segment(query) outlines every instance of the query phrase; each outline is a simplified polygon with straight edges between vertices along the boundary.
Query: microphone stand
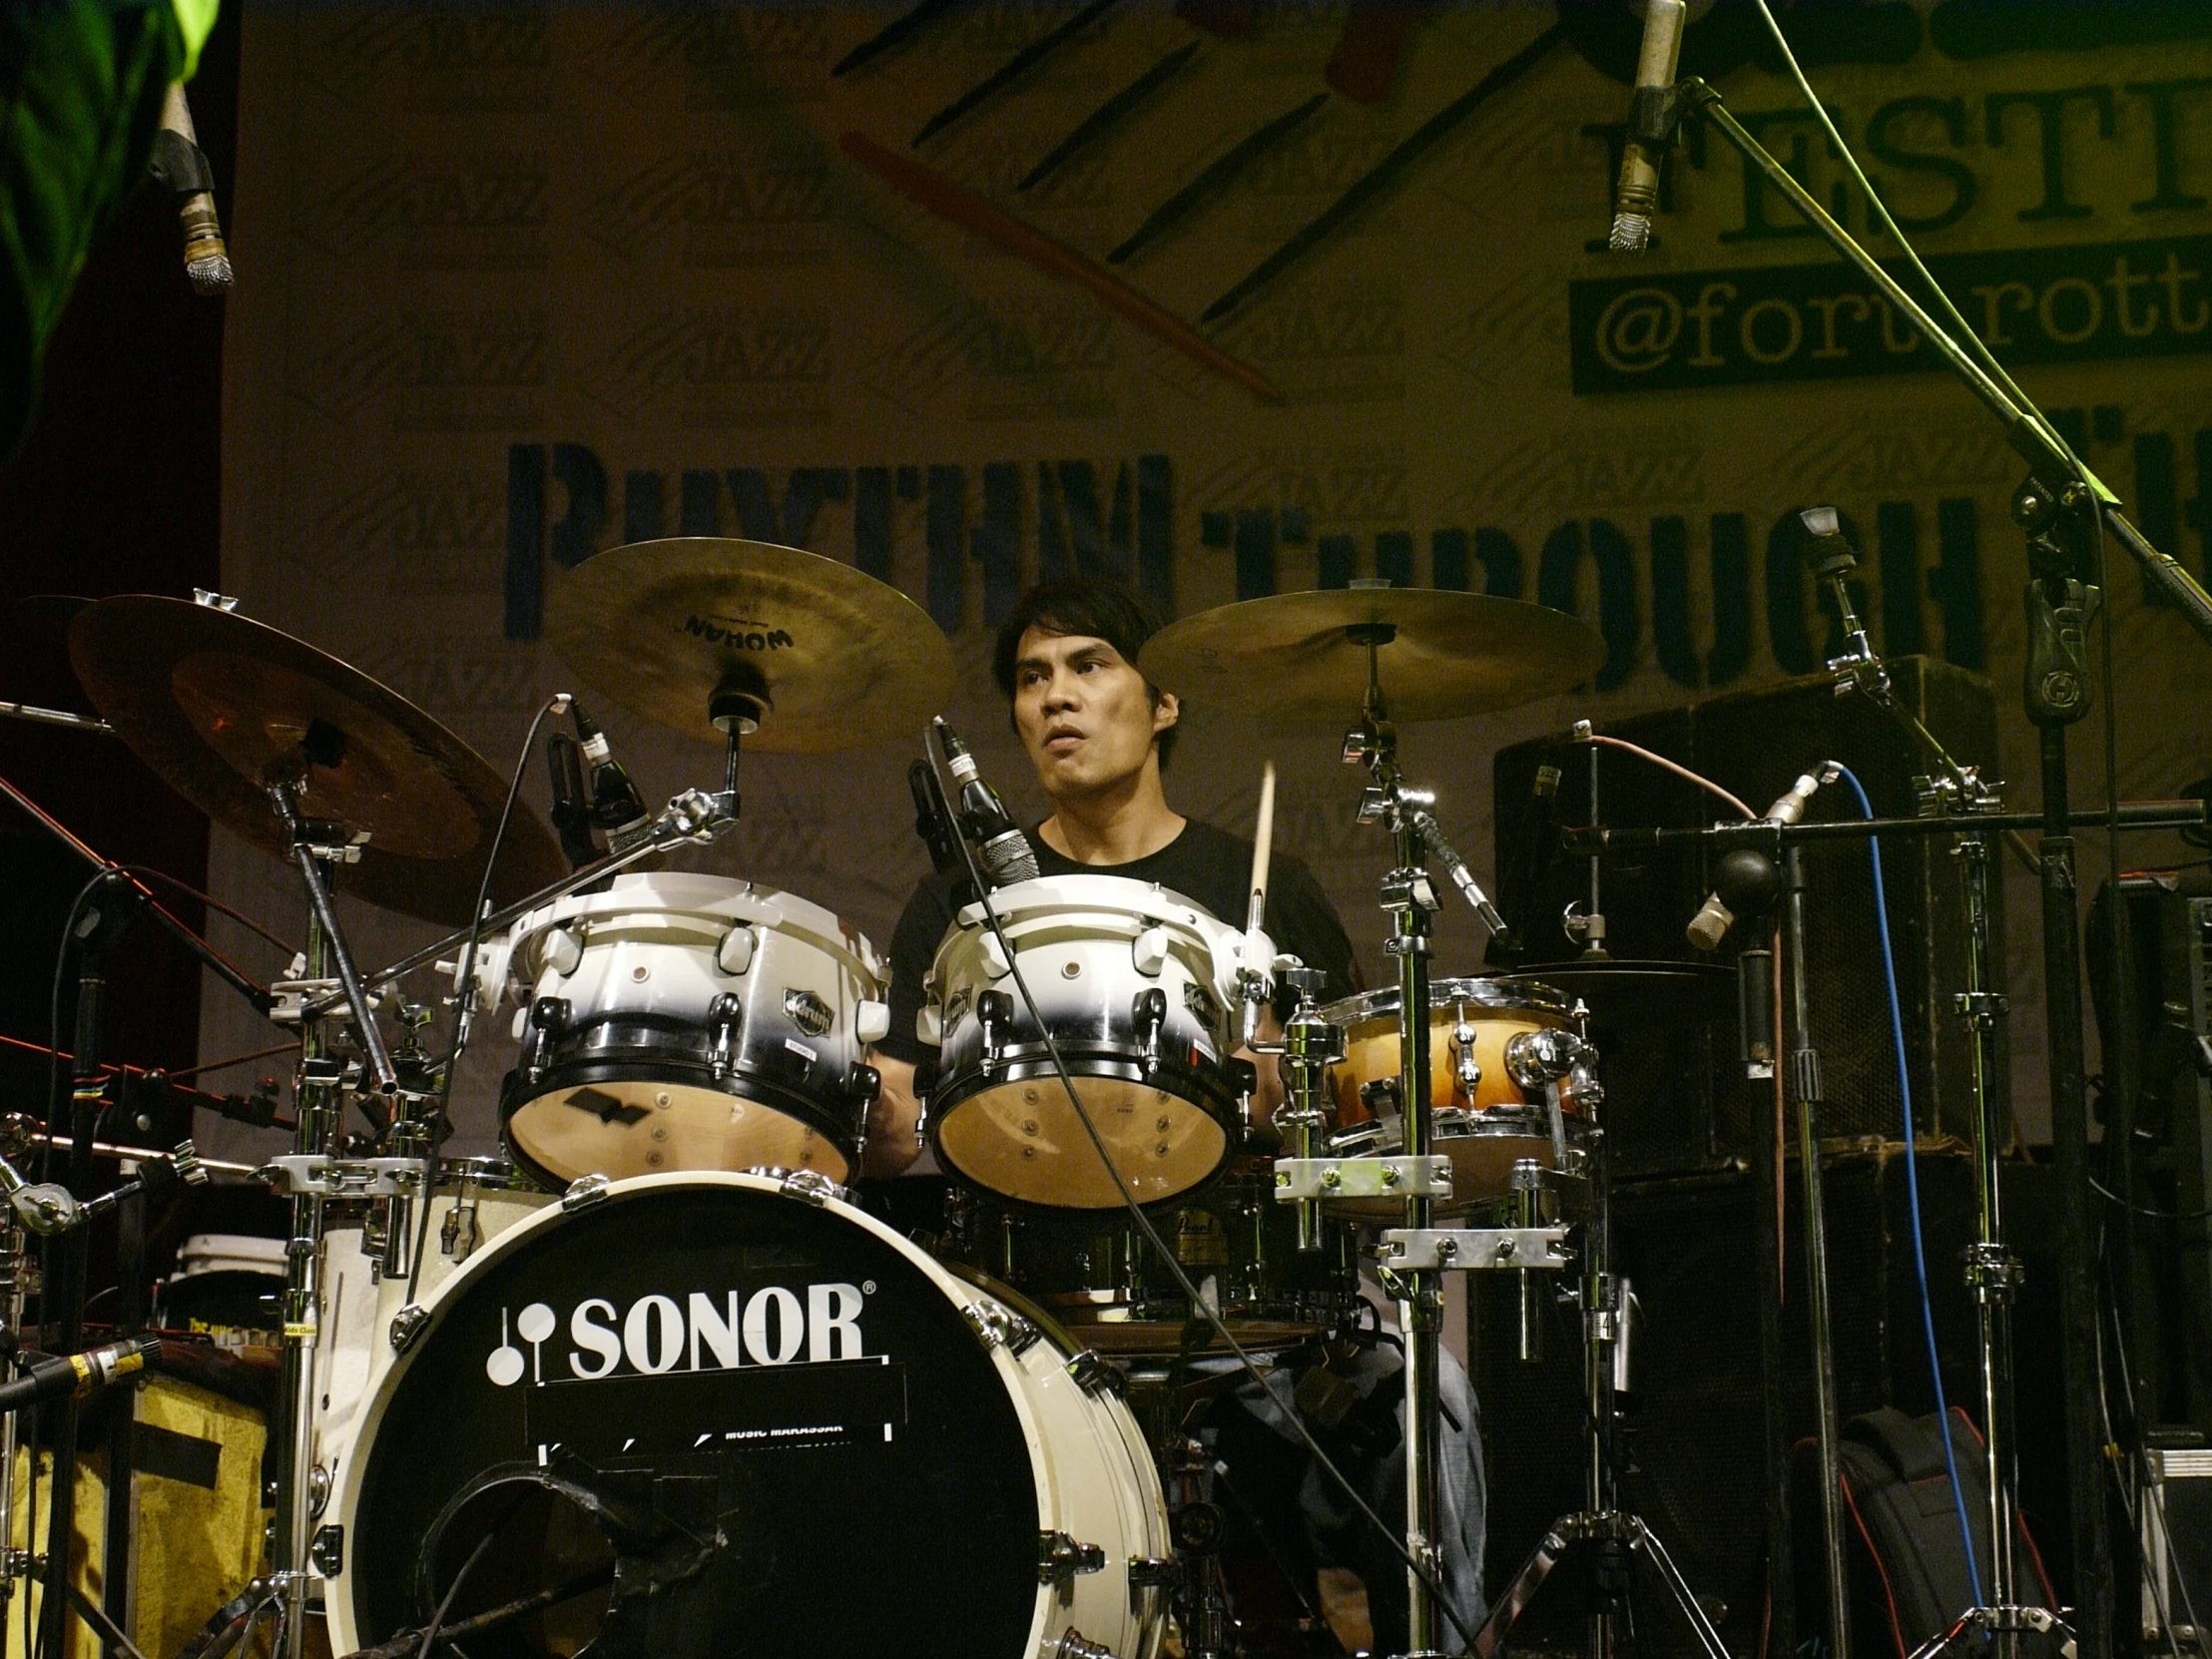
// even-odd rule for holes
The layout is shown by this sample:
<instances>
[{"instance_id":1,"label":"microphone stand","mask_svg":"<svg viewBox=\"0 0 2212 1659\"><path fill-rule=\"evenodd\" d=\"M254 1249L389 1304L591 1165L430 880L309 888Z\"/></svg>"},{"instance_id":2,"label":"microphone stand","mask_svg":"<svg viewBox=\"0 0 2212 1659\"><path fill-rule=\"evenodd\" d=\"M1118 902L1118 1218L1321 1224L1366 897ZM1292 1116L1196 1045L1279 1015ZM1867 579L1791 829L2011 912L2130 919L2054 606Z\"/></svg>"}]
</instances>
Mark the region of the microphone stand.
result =
<instances>
[{"instance_id":1,"label":"microphone stand","mask_svg":"<svg viewBox=\"0 0 2212 1659\"><path fill-rule=\"evenodd\" d=\"M2049 1080L2059 1195L2060 1293L2068 1485L2079 1636L2088 1652L2107 1652L2113 1633L2112 1549L2104 1497L2094 1234L2090 1217L2080 926L2063 729L2088 714L2085 625L2100 597L2075 576L2075 559L2055 532L2089 529L2111 536L2136 563L2147 586L2165 598L2208 645L2212 645L2212 599L2174 559L2153 547L2119 510L2118 499L2060 439L2039 411L1994 379L1727 110L1715 88L1692 76L1675 86L1668 125L1690 111L1702 116L1795 207L1836 252L1865 276L2005 426L2007 442L2027 461L2030 476L2013 495L2012 516L2027 534L2029 575L2025 595L2029 639L2025 699L2029 720L2040 732L2042 791L2041 882Z\"/></svg>"}]
</instances>

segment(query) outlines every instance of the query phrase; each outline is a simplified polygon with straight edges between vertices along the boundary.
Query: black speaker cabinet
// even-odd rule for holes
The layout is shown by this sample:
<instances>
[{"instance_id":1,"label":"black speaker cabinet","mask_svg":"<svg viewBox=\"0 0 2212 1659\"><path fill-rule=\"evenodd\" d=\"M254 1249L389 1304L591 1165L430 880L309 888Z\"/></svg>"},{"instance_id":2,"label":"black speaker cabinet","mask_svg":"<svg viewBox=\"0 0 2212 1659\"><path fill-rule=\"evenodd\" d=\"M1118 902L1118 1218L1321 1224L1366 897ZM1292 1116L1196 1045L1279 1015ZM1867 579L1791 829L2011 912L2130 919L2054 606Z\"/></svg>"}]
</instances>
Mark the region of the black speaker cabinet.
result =
<instances>
[{"instance_id":1,"label":"black speaker cabinet","mask_svg":"<svg viewBox=\"0 0 2212 1659\"><path fill-rule=\"evenodd\" d=\"M1818 761L1838 760L1860 778L1879 817L1913 817L1924 760L1899 724L1860 696L1838 697L1823 675L1600 727L1702 773L1761 813ZM1675 828L1709 824L1729 811L1688 784L1631 755L1554 736L1502 750L1493 771L1500 903L1532 946L1524 972L1541 981L1545 964L1577 956L1559 918L1571 903L1589 909L1591 860L1566 854L1530 803L1539 766L1559 768L1556 824ZM1828 1099L1826 1134L1901 1137L1902 1119L1866 841L1843 840L1806 845L1808 966ZM1918 1129L1922 1136L1970 1133L1967 1038L1951 1000L1964 986L1962 882L1949 835L1895 835L1883 841L1889 919L1896 950ZM1715 958L1695 951L1683 931L1710 887L1704 850L1693 846L1609 853L1596 872L1608 952L1618 960L1735 962L1733 936ZM1690 1097L1666 1115L1693 1128L1669 1142L1645 1121L1653 1105L1615 1088L1607 1105L1623 1138L1621 1176L1717 1168L1747 1156L1762 1096L1734 1085L1736 1042L1731 988L1711 1045L1724 1061L1714 1081L1684 1079ZM1920 656L1891 663L1898 702L1915 712L1959 761L1992 770L1998 755L1994 698L1986 678ZM1807 817L1840 821L1861 816L1848 785L1840 781L1817 795ZM2004 963L2001 905L1991 915L1993 963ZM1595 757L1597 814L1591 815L1591 758Z\"/></svg>"},{"instance_id":2,"label":"black speaker cabinet","mask_svg":"<svg viewBox=\"0 0 2212 1659\"><path fill-rule=\"evenodd\" d=\"M1779 1376L1768 1376L1760 1346L1759 1177L1742 1171L1628 1182L1615 1189L1616 1262L1637 1299L1632 1331L1633 1375L1621 1464L1621 1500L1656 1532L1736 1654L1759 1651L1767 1585L1768 1400L1775 1402L1783 1448L1817 1432L1798 1171L1789 1165ZM1516 1359L1518 1285L1509 1273L1470 1274L1470 1367L1480 1402L1489 1494L1486 1586L1494 1599L1556 1516L1582 1507L1581 1384L1577 1315L1558 1309L1539 1364ZM1823 1160L1838 1389L1844 1418L1888 1404L1918 1416L1935 1408L1915 1268L1903 1146L1872 1142ZM2057 1436L2055 1267L2038 1248L2044 1168L2006 1167L2004 1188L2029 1281L2016 1319L2025 1510L2050 1562L2062 1562L2051 1504L2063 1490ZM1972 1161L1959 1149L1923 1150L1918 1163L1932 1305L1946 1398L1980 1419L1973 1308L1961 1278L1961 1254L1974 1232ZM1645 1654L1696 1654L1691 1635L1655 1577L1638 1568L1636 1613ZM1573 1646L1581 1611L1572 1581L1545 1589L1515 1632L1521 1645ZM1816 1493L1791 1492L1793 1531L1817 1547L1820 1521ZM1798 1612L1798 1640L1818 1629L1818 1601Z\"/></svg>"}]
</instances>

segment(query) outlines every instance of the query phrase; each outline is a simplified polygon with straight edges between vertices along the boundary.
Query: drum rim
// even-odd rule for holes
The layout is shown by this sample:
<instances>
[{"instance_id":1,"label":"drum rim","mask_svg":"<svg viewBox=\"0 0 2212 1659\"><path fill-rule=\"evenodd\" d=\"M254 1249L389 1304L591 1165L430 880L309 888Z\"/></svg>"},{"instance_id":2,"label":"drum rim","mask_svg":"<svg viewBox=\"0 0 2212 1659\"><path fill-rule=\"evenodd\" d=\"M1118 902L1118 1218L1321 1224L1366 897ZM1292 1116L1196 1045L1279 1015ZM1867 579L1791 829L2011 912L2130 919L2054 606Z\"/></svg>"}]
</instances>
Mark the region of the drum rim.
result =
<instances>
[{"instance_id":1,"label":"drum rim","mask_svg":"<svg viewBox=\"0 0 2212 1659\"><path fill-rule=\"evenodd\" d=\"M1513 980L1509 985L1503 976L1467 976L1432 979L1428 985L1432 1023L1450 1005L1465 1003L1485 1009L1502 1011L1525 1010L1570 1017L1574 1003L1566 994L1537 980ZM1318 1012L1333 1024L1349 1028L1388 1015L1394 1018L1399 1007L1399 986L1381 986L1322 1006Z\"/></svg>"},{"instance_id":2,"label":"drum rim","mask_svg":"<svg viewBox=\"0 0 2212 1659\"><path fill-rule=\"evenodd\" d=\"M333 1480L322 1520L355 1530L365 1468L400 1382L433 1338L447 1306L521 1243L569 1215L572 1207L560 1201L547 1204L486 1241L433 1290L421 1305L425 1322L405 1352L394 1357L356 1412L353 1448ZM785 1181L739 1171L677 1171L622 1178L608 1183L582 1211L599 1211L610 1203L636 1202L659 1188L692 1186L741 1188L834 1212L868 1232L922 1271L923 1277L963 1315L969 1306L996 1299L996 1291L965 1280L899 1232L842 1197L789 1191ZM991 1363L1010 1401L1029 1453L1039 1516L1059 1513L1036 1405L1014 1378L1023 1370L1002 1342L989 1345ZM359 1564L349 1548L341 1572L328 1580L326 1615L332 1622L332 1634L358 1638L351 1588ZM1041 1609L1031 1620L1031 1646L1040 1628Z\"/></svg>"},{"instance_id":3,"label":"drum rim","mask_svg":"<svg viewBox=\"0 0 2212 1659\"><path fill-rule=\"evenodd\" d=\"M762 918L735 914L714 908L715 903L746 896L767 902L786 901L802 909L790 919L800 925L792 929L772 928L857 967L857 976L873 984L879 995L887 985L888 965L870 938L839 913L798 892L745 878L690 871L631 871L619 872L604 891L569 893L517 918L504 933L504 947L509 964L521 959L527 944L551 928L571 920L664 914L729 925L762 925ZM661 890L652 883L664 879L713 884L723 888L720 898L703 902L651 901Z\"/></svg>"},{"instance_id":4,"label":"drum rim","mask_svg":"<svg viewBox=\"0 0 2212 1659\"><path fill-rule=\"evenodd\" d=\"M725 1076L716 1079L704 1058L682 1060L672 1057L656 1061L600 1060L548 1064L535 1083L521 1083L519 1068L509 1070L502 1080L499 1107L499 1139L513 1164L558 1192L568 1184L551 1175L513 1136L513 1120L520 1111L560 1093L612 1083L653 1083L705 1090L779 1114L820 1136L845 1159L847 1174L859 1165L863 1118L856 1106L842 1123L827 1102L760 1073L760 1068L741 1059L734 1060ZM742 1082L756 1092L744 1092L732 1085Z\"/></svg>"},{"instance_id":5,"label":"drum rim","mask_svg":"<svg viewBox=\"0 0 2212 1659\"><path fill-rule=\"evenodd\" d=\"M991 894L992 908L1003 925L1041 910L1095 908L1115 911L1163 923L1193 924L1189 918L1155 914L1163 898L1191 912L1196 922L1194 930L1203 933L1209 926L1227 932L1240 931L1194 898L1162 883L1096 871L1070 874L1042 875L994 889ZM987 928L980 900L960 907L947 934ZM1076 895L1056 903L1049 896L1051 888L1074 887ZM1150 902L1124 901L1115 896L1120 889L1146 895Z\"/></svg>"}]
</instances>

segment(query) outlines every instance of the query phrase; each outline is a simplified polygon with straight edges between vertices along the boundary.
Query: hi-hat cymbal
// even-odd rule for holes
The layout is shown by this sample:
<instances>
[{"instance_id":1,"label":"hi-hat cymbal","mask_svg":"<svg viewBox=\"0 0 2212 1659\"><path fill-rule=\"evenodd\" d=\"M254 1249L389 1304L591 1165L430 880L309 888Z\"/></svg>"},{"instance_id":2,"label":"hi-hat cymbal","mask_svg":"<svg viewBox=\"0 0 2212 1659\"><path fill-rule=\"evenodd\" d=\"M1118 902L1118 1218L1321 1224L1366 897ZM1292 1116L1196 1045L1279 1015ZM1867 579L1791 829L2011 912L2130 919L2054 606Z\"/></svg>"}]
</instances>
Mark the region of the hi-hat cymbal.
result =
<instances>
[{"instance_id":1,"label":"hi-hat cymbal","mask_svg":"<svg viewBox=\"0 0 2212 1659\"><path fill-rule=\"evenodd\" d=\"M287 860L291 845L267 793L268 783L289 772L300 775L299 811L370 836L357 863L340 869L340 888L379 906L447 925L466 924L508 786L488 762L421 709L359 671L284 633L218 607L158 596L129 594L92 603L70 625L71 660L90 699L130 748L181 795L250 843ZM517 808L490 896L505 904L559 877L567 866L536 816Z\"/></svg>"},{"instance_id":2,"label":"hi-hat cymbal","mask_svg":"<svg viewBox=\"0 0 2212 1659\"><path fill-rule=\"evenodd\" d=\"M1450 590L1376 587L1281 594L1232 604L1182 618L1151 637L1138 664L1152 683L1208 708L1248 716L1297 721L1342 720L1359 713L1369 684L1369 640L1376 638L1381 685L1390 717L1400 722L1441 720L1501 710L1566 690L1590 677L1606 655L1602 637L1576 617L1536 604Z\"/></svg>"},{"instance_id":3,"label":"hi-hat cymbal","mask_svg":"<svg viewBox=\"0 0 2212 1659\"><path fill-rule=\"evenodd\" d=\"M929 616L898 590L838 561L793 548L736 539L689 537L630 544L596 554L554 584L547 606L547 635L578 675L637 714L696 737L718 739L713 717L739 711L760 723L745 747L770 752L819 754L858 748L914 732L948 695L955 674L950 644Z\"/></svg>"}]
</instances>

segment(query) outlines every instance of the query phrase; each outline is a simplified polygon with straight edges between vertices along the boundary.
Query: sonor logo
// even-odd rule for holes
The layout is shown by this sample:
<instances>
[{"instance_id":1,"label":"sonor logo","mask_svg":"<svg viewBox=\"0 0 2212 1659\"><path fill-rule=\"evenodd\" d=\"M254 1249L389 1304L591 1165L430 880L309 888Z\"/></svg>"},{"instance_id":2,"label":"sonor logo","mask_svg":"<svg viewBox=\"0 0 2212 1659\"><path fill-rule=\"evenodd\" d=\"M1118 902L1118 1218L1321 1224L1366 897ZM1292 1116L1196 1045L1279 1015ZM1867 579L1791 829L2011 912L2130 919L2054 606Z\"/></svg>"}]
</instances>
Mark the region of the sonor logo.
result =
<instances>
[{"instance_id":1,"label":"sonor logo","mask_svg":"<svg viewBox=\"0 0 2212 1659\"><path fill-rule=\"evenodd\" d=\"M857 1360L866 1356L858 1320L872 1285L813 1284L798 1290L773 1285L747 1294L690 1292L682 1302L663 1293L642 1296L621 1312L606 1298L589 1298L575 1305L566 1322L565 1375L593 1382L624 1373L649 1376L680 1370L712 1370ZM488 1355L484 1371L494 1386L509 1387L528 1378L533 1384L545 1382L549 1357L557 1379L562 1376L563 1350L545 1353L564 1327L555 1308L535 1301L515 1315L511 1337L506 1309L501 1313L501 1344ZM514 1344L515 1337L530 1347L528 1356Z\"/></svg>"},{"instance_id":2,"label":"sonor logo","mask_svg":"<svg viewBox=\"0 0 2212 1659\"><path fill-rule=\"evenodd\" d=\"M792 647L795 641L787 631L741 622L690 615L686 624L687 631L714 644L725 644L738 649L754 651L771 651Z\"/></svg>"}]
</instances>

